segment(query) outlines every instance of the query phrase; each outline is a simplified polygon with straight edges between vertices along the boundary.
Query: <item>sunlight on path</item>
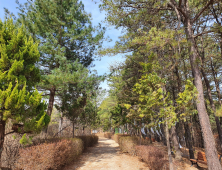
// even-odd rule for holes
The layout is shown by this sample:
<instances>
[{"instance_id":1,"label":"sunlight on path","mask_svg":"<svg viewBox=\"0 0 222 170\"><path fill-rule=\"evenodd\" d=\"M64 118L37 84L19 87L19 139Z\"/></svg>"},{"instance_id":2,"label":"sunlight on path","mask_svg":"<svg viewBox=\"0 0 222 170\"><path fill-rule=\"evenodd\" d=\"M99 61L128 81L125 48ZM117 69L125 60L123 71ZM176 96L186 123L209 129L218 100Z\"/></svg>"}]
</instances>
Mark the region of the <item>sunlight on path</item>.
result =
<instances>
[{"instance_id":1,"label":"sunlight on path","mask_svg":"<svg viewBox=\"0 0 222 170\"><path fill-rule=\"evenodd\" d=\"M83 153L77 161L72 165L65 168L64 170L149 170L149 169L146 164L142 162L136 157L125 154L121 154L119 151L119 145L112 140L101 137L99 137L99 144L95 147L89 148L87 152Z\"/></svg>"}]
</instances>

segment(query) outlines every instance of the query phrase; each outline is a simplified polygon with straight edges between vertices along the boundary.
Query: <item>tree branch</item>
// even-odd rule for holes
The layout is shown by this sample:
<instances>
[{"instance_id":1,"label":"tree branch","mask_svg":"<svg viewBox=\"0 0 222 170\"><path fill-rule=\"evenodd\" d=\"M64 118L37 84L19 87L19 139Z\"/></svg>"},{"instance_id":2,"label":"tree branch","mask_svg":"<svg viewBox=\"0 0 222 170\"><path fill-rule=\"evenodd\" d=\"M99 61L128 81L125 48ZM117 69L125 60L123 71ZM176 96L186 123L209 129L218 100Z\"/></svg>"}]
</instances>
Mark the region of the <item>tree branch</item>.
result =
<instances>
[{"instance_id":1,"label":"tree branch","mask_svg":"<svg viewBox=\"0 0 222 170\"><path fill-rule=\"evenodd\" d=\"M73 124L69 125L63 128L53 136L53 137L57 136L60 132L64 130L68 127L72 125Z\"/></svg>"},{"instance_id":2,"label":"tree branch","mask_svg":"<svg viewBox=\"0 0 222 170\"><path fill-rule=\"evenodd\" d=\"M192 21L193 24L205 10L212 4L213 4L214 0L210 0L205 7L203 7L201 11L196 15Z\"/></svg>"},{"instance_id":3,"label":"tree branch","mask_svg":"<svg viewBox=\"0 0 222 170\"><path fill-rule=\"evenodd\" d=\"M10 132L5 134L5 136L13 133L16 133L16 131L12 131Z\"/></svg>"},{"instance_id":4,"label":"tree branch","mask_svg":"<svg viewBox=\"0 0 222 170\"><path fill-rule=\"evenodd\" d=\"M194 36L194 38L198 38L197 37L208 33L215 32L213 31L205 31L207 32L203 32L198 34Z\"/></svg>"},{"instance_id":5,"label":"tree branch","mask_svg":"<svg viewBox=\"0 0 222 170\"><path fill-rule=\"evenodd\" d=\"M174 8L178 18L178 22L179 22L177 27L177 31L180 27L181 23L181 17L179 12L176 6L171 2L168 3Z\"/></svg>"}]
</instances>

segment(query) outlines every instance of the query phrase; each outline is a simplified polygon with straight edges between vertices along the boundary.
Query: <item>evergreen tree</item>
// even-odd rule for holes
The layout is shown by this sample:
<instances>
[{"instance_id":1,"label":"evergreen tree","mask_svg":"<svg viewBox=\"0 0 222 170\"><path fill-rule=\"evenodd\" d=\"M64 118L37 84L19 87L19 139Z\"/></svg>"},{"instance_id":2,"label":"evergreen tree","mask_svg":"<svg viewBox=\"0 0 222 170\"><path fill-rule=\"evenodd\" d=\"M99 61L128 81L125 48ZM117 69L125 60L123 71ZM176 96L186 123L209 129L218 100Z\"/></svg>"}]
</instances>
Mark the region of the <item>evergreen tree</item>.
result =
<instances>
[{"instance_id":1,"label":"evergreen tree","mask_svg":"<svg viewBox=\"0 0 222 170\"><path fill-rule=\"evenodd\" d=\"M9 119L13 122L12 132L24 133L29 132L40 132L42 128L49 123L50 119L46 114L44 110L46 109L45 104L41 102L42 98L41 94L35 89L35 85L39 82L40 78L40 74L39 69L35 66L39 60L38 43L33 43L33 39L31 37L27 38L25 29L23 26L18 28L14 25L12 18L3 22L0 21L0 88L0 154L1 155L3 147L5 135L5 126Z\"/></svg>"},{"instance_id":2,"label":"evergreen tree","mask_svg":"<svg viewBox=\"0 0 222 170\"><path fill-rule=\"evenodd\" d=\"M74 83L73 76L70 75L77 70L72 70L72 63L77 61L86 67L89 67L94 59L93 56L96 49L100 44L103 37L104 31L103 29L97 32L97 29L92 26L89 14L88 16L84 10L84 6L80 0L37 0L33 1L30 0L24 5L19 4L20 13L18 21L24 24L33 37L35 41L39 42L40 59L39 66L41 70L42 78L39 87L42 90L49 91L49 103L47 113L50 117L51 114L55 97L68 81ZM67 67L71 68L68 70L65 68ZM59 81L65 78L65 81Z\"/></svg>"}]
</instances>

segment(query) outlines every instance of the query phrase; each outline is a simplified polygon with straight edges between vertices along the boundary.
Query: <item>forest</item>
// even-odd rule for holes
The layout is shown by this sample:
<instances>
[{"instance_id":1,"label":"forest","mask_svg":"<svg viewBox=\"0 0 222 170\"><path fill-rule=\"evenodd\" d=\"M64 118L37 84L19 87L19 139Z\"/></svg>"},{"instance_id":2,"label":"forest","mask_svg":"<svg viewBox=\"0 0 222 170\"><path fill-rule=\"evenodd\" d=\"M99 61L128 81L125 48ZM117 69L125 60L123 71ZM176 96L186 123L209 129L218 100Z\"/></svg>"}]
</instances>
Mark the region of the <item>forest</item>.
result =
<instances>
[{"instance_id":1,"label":"forest","mask_svg":"<svg viewBox=\"0 0 222 170\"><path fill-rule=\"evenodd\" d=\"M16 169L58 169L76 159L87 147L91 147L98 143L100 135L92 135L91 130L100 131L102 137L112 138L118 143L122 152L125 148L124 142L139 145L134 147L143 154L144 147L152 150L152 143L162 143L166 148L167 169L175 170L175 160L182 162L184 147L188 152L188 162L198 163L198 148L206 155L204 162L209 170L222 170L221 162L222 148L222 105L221 98L222 30L222 0L102 0L96 1L100 10L106 14L105 23L123 32L113 47L105 47L103 43L109 39L105 35L107 28L99 24L95 26L92 22L91 15L84 10L84 3L79 0L27 0L25 4L16 0L18 12L16 15L5 7L5 19L0 21L0 154L1 166ZM124 61L111 64L108 73L100 76L94 69L94 63L99 57L120 55L124 55ZM105 80L110 88L106 91L99 86ZM155 159L150 165L158 164Z\"/></svg>"}]
</instances>

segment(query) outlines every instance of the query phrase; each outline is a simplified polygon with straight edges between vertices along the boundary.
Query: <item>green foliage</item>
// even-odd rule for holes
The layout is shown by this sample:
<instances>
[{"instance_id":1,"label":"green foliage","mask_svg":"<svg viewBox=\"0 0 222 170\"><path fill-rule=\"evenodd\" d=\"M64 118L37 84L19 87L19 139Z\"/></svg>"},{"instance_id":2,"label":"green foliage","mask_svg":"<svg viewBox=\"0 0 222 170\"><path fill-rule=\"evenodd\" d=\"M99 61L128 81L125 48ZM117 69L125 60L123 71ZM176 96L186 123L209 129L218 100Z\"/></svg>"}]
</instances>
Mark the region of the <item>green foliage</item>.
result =
<instances>
[{"instance_id":1,"label":"green foliage","mask_svg":"<svg viewBox=\"0 0 222 170\"><path fill-rule=\"evenodd\" d=\"M166 80L161 78L157 75L158 74L154 72L149 74L144 74L141 78L138 83L136 83L133 90L139 94L139 108L137 108L137 112L136 113L141 117L147 117L151 119L155 122L152 126L155 126L161 122L161 119L163 124L166 120L169 126L170 127L176 124L174 122L178 122L178 118L184 118L184 119L191 114L196 112L196 111L193 107L193 103L196 98L197 94L197 90L193 84L190 80L187 80L187 82L185 86L185 90L181 93L178 94L178 97L176 101L177 103L177 107L174 106L172 101L170 97L170 93L166 93L164 89L165 83L166 85ZM175 112L177 110L175 109L181 110L185 111L179 115ZM131 114L135 113L135 111L131 110L130 111Z\"/></svg>"},{"instance_id":2,"label":"green foliage","mask_svg":"<svg viewBox=\"0 0 222 170\"><path fill-rule=\"evenodd\" d=\"M178 98L176 99L177 105L177 109L182 111L184 112L180 114L181 119L182 118L184 118L184 121L186 121L186 117L190 115L198 113L197 112L197 111L193 106L198 94L198 92L196 88L190 79L186 81L185 89L184 91L178 94Z\"/></svg>"},{"instance_id":3,"label":"green foliage","mask_svg":"<svg viewBox=\"0 0 222 170\"><path fill-rule=\"evenodd\" d=\"M99 108L98 115L100 122L100 126L102 126L104 131L107 131L112 125L111 121L112 117L112 113L111 112L114 107L115 109L116 103L116 99L113 97L107 97L109 98L105 98L101 104Z\"/></svg>"},{"instance_id":4,"label":"green foliage","mask_svg":"<svg viewBox=\"0 0 222 170\"><path fill-rule=\"evenodd\" d=\"M74 82L72 73L79 70L72 63L76 61L86 67L92 63L95 49L99 46L104 33L103 29L98 28L98 30L92 26L89 14L88 16L84 10L84 5L77 0L62 0L64 1L57 0L53 1L49 0L36 0L33 2L29 0L24 5L20 4L19 5L20 12L18 21L24 24L26 28L32 35L35 41L40 43L39 49L41 56L41 61L39 64L43 75L41 83L41 87L49 89L52 85L60 89L60 85L64 85L68 82Z\"/></svg>"},{"instance_id":5,"label":"green foliage","mask_svg":"<svg viewBox=\"0 0 222 170\"><path fill-rule=\"evenodd\" d=\"M32 142L32 137L26 137L26 134L24 134L20 140L20 142L19 140L20 144L25 145L32 144L31 140Z\"/></svg>"},{"instance_id":6,"label":"green foliage","mask_svg":"<svg viewBox=\"0 0 222 170\"><path fill-rule=\"evenodd\" d=\"M22 123L23 127L18 131L33 132L38 132L45 126L49 123L50 118L47 117L45 113L46 105L41 101L42 97L41 95L34 86L40 79L39 69L34 65L39 61L39 57L38 44L34 43L32 37L27 38L26 34L27 34L23 26L17 28L13 23L13 19L9 19L4 22L0 21L0 49L1 53L0 64L0 113L2 121L7 121L8 119L12 119L14 123Z\"/></svg>"}]
</instances>

